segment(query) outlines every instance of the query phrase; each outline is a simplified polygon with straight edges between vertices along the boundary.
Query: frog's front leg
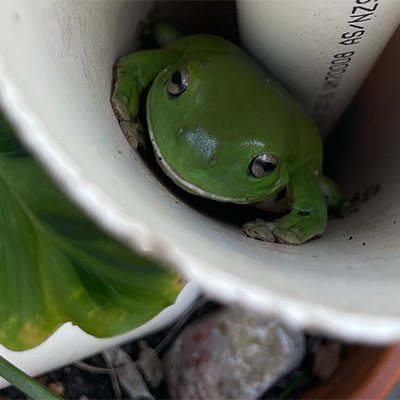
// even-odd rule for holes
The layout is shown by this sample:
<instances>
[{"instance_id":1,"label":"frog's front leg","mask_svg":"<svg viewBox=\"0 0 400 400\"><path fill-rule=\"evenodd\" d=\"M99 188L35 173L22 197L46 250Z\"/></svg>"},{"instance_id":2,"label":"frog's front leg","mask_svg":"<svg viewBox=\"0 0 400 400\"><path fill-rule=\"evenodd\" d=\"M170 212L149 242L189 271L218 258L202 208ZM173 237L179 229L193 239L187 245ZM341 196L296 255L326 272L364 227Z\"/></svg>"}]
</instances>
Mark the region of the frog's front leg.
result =
<instances>
[{"instance_id":1,"label":"frog's front leg","mask_svg":"<svg viewBox=\"0 0 400 400\"><path fill-rule=\"evenodd\" d=\"M327 219L327 208L324 197L319 185L317 178L307 165L295 171L291 176L289 185L293 203L290 213L272 222L267 222L260 219L243 224L243 231L250 237L265 241L299 245L314 237L323 233L326 227Z\"/></svg>"},{"instance_id":2,"label":"frog's front leg","mask_svg":"<svg viewBox=\"0 0 400 400\"><path fill-rule=\"evenodd\" d=\"M156 77L161 70L178 59L179 53L175 51L160 49L139 51L124 57L115 65L115 81L111 101L113 110L119 121L122 130L128 141L133 148L145 146L143 127L138 117L140 95L144 88L148 86Z\"/></svg>"}]
</instances>

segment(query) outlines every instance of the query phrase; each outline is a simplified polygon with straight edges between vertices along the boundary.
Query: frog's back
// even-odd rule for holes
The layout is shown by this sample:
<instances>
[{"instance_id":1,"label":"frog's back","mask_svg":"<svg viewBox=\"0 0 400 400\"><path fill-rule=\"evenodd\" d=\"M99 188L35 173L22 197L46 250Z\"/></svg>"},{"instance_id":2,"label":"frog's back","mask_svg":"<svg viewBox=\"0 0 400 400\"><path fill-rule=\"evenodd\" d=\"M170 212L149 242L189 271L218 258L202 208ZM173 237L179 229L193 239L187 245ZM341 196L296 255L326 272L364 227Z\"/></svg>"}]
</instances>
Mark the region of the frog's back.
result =
<instances>
[{"instance_id":1,"label":"frog's back","mask_svg":"<svg viewBox=\"0 0 400 400\"><path fill-rule=\"evenodd\" d=\"M212 117L210 107L207 108L208 119L201 124L206 125L214 121L221 121L227 115L229 120L226 125L232 124L236 127L244 126L237 135L244 141L272 142L271 137L277 143L286 143L286 147L292 149L287 155L291 169L296 169L305 162L309 162L314 170L320 170L322 165L322 148L320 138L312 121L286 91L255 61L249 57L247 53L231 42L221 37L208 34L197 34L186 36L180 36L178 31L166 25L159 31L169 33L170 40L166 48L181 53L180 61L172 68L179 68L189 62L194 61L201 64L204 71L208 71L210 82L203 75L202 82L202 97L207 99L206 105L214 104L212 109L216 115ZM225 135L225 130L232 134L232 129L223 130L210 128L209 132L216 132ZM202 115L199 105L196 110L196 116ZM230 92L229 100L226 97L226 91L228 87ZM257 121L257 126L250 127L253 121ZM246 76L245 82L237 77ZM262 132L256 133L261 129L256 129L260 125ZM257 118L251 118L252 115L257 115ZM216 88L215 82L220 83ZM216 137L220 143L221 138ZM293 124L293 129L288 125ZM221 92L220 87L225 88ZM233 141L230 136L229 142Z\"/></svg>"}]
</instances>

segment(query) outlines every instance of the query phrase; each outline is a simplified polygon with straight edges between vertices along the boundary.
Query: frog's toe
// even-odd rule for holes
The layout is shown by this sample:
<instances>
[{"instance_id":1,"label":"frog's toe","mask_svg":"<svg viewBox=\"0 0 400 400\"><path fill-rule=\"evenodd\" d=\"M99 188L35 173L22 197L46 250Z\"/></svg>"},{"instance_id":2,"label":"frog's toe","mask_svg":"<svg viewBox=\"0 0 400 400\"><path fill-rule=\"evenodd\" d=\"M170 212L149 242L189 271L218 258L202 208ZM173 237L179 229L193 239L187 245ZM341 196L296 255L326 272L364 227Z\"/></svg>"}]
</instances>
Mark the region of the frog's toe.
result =
<instances>
[{"instance_id":1,"label":"frog's toe","mask_svg":"<svg viewBox=\"0 0 400 400\"><path fill-rule=\"evenodd\" d=\"M257 219L255 220L244 224L242 228L244 232L248 237L267 242L275 243L276 242L284 244L301 244L301 241L295 229L291 229L279 228L279 225L275 222L267 222L261 219Z\"/></svg>"},{"instance_id":2,"label":"frog's toe","mask_svg":"<svg viewBox=\"0 0 400 400\"><path fill-rule=\"evenodd\" d=\"M270 242L275 242L276 240L270 226L264 221L260 219L256 219L255 221L251 221L246 223L241 228L248 237L263 241Z\"/></svg>"},{"instance_id":3,"label":"frog's toe","mask_svg":"<svg viewBox=\"0 0 400 400\"><path fill-rule=\"evenodd\" d=\"M125 96L124 96L117 98L114 95L111 100L111 103L113 111L118 120L123 121L129 121L131 117L130 117L127 106L129 102L129 99Z\"/></svg>"},{"instance_id":4,"label":"frog's toe","mask_svg":"<svg viewBox=\"0 0 400 400\"><path fill-rule=\"evenodd\" d=\"M136 149L137 148L144 150L146 149L145 138L144 140L143 129L139 120L129 121L119 120L120 127L126 139L132 148Z\"/></svg>"},{"instance_id":5,"label":"frog's toe","mask_svg":"<svg viewBox=\"0 0 400 400\"><path fill-rule=\"evenodd\" d=\"M279 224L279 222L273 232L276 238L277 242L285 244L298 245L302 244L311 239L323 233L324 229L324 225L318 220L311 218L305 218L290 226L285 226L285 224Z\"/></svg>"},{"instance_id":6,"label":"frog's toe","mask_svg":"<svg viewBox=\"0 0 400 400\"><path fill-rule=\"evenodd\" d=\"M282 244L299 245L303 243L309 239L304 239L304 238L301 234L297 228L293 227L294 228L286 229L280 229L278 228L273 231L273 233L276 239L276 242Z\"/></svg>"},{"instance_id":7,"label":"frog's toe","mask_svg":"<svg viewBox=\"0 0 400 400\"><path fill-rule=\"evenodd\" d=\"M324 228L320 221L309 218L304 218L301 220L294 223L288 215L288 219L284 217L273 222L267 222L260 219L246 223L242 228L245 234L249 237L268 242L276 242L281 244L300 245L316 236L320 235L323 232Z\"/></svg>"}]
</instances>

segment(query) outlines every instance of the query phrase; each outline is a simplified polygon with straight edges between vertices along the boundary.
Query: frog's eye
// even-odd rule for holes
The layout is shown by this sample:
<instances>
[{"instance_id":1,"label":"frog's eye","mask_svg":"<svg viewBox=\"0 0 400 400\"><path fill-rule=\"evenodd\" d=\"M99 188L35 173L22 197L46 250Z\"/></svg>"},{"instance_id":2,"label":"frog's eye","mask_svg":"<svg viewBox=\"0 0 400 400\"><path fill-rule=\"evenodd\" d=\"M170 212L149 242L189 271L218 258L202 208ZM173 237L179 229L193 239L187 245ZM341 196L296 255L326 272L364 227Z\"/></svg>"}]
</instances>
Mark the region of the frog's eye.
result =
<instances>
[{"instance_id":1,"label":"frog's eye","mask_svg":"<svg viewBox=\"0 0 400 400\"><path fill-rule=\"evenodd\" d=\"M250 164L249 168L251 175L257 178L261 178L270 175L276 168L278 164L278 157L272 154L261 154L255 157L254 157Z\"/></svg>"},{"instance_id":2,"label":"frog's eye","mask_svg":"<svg viewBox=\"0 0 400 400\"><path fill-rule=\"evenodd\" d=\"M182 68L175 71L170 78L167 84L167 89L169 94L176 97L180 95L186 90L188 86L190 81L190 77L189 72L186 68Z\"/></svg>"}]
</instances>

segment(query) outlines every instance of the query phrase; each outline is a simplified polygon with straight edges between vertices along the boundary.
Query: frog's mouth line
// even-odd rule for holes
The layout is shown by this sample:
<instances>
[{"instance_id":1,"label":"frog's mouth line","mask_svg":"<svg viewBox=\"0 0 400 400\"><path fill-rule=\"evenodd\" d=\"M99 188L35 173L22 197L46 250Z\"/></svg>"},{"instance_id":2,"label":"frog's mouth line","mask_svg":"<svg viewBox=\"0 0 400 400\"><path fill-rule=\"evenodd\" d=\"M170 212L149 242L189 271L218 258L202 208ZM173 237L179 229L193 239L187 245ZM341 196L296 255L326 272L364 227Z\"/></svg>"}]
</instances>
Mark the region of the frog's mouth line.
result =
<instances>
[{"instance_id":1,"label":"frog's mouth line","mask_svg":"<svg viewBox=\"0 0 400 400\"><path fill-rule=\"evenodd\" d=\"M152 131L149 123L148 125L149 136L153 146L157 160L159 164L167 176L173 180L178 186L190 193L199 196L221 202L241 204L249 204L258 202L262 201L269 197L272 194L268 194L261 197L259 196L240 198L229 197L209 192L197 186L183 178L167 163L157 144ZM280 178L274 186L278 187L281 180Z\"/></svg>"}]
</instances>

